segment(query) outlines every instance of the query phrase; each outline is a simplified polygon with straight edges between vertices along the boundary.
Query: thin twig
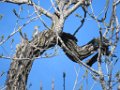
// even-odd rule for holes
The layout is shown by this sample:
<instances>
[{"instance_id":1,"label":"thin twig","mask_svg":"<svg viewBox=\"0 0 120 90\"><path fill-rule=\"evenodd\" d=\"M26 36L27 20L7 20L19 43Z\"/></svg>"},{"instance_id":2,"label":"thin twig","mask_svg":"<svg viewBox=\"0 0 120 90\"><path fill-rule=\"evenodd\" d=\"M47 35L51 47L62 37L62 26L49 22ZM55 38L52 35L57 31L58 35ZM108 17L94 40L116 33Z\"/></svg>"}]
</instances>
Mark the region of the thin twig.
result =
<instances>
[{"instance_id":1,"label":"thin twig","mask_svg":"<svg viewBox=\"0 0 120 90\"><path fill-rule=\"evenodd\" d=\"M84 25L85 19L87 15L86 11L85 10L83 6L82 8L84 12L84 16L82 20L81 19L81 24L79 26L73 34L74 37L76 34L82 27ZM77 17L79 17L78 15Z\"/></svg>"},{"instance_id":2,"label":"thin twig","mask_svg":"<svg viewBox=\"0 0 120 90\"><path fill-rule=\"evenodd\" d=\"M21 26L16 30L11 33L8 37L1 42L0 43L1 46L3 44L14 35L21 30L27 25L37 19L38 19L38 15L37 17L34 17L29 20Z\"/></svg>"},{"instance_id":3,"label":"thin twig","mask_svg":"<svg viewBox=\"0 0 120 90\"><path fill-rule=\"evenodd\" d=\"M76 75L76 78L74 83L73 90L77 89L76 88L77 82L78 82L78 78L80 70L80 69L79 67L77 71L76 68L77 67L74 67Z\"/></svg>"}]
</instances>

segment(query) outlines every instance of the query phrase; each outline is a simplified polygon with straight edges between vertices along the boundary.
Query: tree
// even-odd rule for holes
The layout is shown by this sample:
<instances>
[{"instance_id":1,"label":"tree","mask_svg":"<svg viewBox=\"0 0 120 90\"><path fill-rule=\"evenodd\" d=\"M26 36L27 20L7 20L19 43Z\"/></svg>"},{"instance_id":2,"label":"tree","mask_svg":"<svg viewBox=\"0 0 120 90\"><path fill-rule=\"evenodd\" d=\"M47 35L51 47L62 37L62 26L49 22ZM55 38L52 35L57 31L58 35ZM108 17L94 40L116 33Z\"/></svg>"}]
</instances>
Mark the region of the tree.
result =
<instances>
[{"instance_id":1,"label":"tree","mask_svg":"<svg viewBox=\"0 0 120 90\"><path fill-rule=\"evenodd\" d=\"M120 27L117 13L117 9L120 2L119 0L113 0L111 3L110 0L106 0L106 4L103 10L100 14L99 16L96 16L91 5L92 1L88 0L50 0L54 11L53 13L49 11L37 4L33 1L29 0L22 0L18 1L14 0L1 0L1 2L4 2L16 4L22 6L23 4L31 6L34 10L34 12L36 16L32 18L28 16L29 20L24 25L20 26L10 35L6 39L2 38L1 39L0 46L4 43L15 34L19 33L22 39L20 44L16 46L16 52L14 56L12 58L12 62L9 69L6 84L6 89L9 90L25 90L28 77L34 61L35 59L40 57L44 52L50 48L54 47L57 45L61 47L69 59L83 66L92 73L94 79L99 81L103 90L112 90L114 84L112 78L112 69L113 71L111 64L113 62L112 59L117 56L114 53L116 47L117 47L119 39L119 35ZM86 44L80 47L77 43L78 39L75 36L79 31L84 24L87 18L87 15L93 19L98 24L99 36L98 38L95 38ZM64 32L63 30L65 22L70 15L80 7L81 7L84 13L84 16L82 17L78 14L75 16L81 19L81 23L73 35L69 33ZM45 28L47 29L41 32L38 31L38 27L35 27L35 32L34 32L32 40L29 40L25 33L24 35L23 32L23 27L24 27L36 19L40 19ZM107 75L108 81L106 81L106 78L102 68L103 61L108 66L108 70ZM51 23L50 27L49 27L40 16L44 15L51 20ZM19 12L18 14L16 10L12 10L18 19L23 19L20 15L22 8ZM98 66L98 70L95 70L95 69L91 67L97 60ZM81 61L83 60L90 56L90 55L94 55L91 58L84 63L84 62ZM118 85L119 81L119 72L115 74L117 74L117 78L116 82ZM112 5L112 9L111 14L108 14L109 10L110 5ZM6 57L3 55L1 55L1 58L6 58L11 59L11 57ZM46 57L51 57L51 56L46 54ZM101 19L99 19L99 17L102 13ZM91 7L91 11L90 13L89 7ZM110 17L110 21L106 19ZM75 89L76 84L75 84L73 89ZM104 56L105 60L102 60Z\"/></svg>"}]
</instances>

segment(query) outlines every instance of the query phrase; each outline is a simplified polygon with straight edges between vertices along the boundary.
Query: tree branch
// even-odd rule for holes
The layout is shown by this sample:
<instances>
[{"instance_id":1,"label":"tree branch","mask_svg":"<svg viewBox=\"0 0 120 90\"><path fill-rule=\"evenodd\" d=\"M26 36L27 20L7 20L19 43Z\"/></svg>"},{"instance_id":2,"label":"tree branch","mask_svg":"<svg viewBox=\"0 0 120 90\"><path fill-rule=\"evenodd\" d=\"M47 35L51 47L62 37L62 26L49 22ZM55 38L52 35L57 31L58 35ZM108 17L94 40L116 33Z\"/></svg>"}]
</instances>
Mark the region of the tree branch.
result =
<instances>
[{"instance_id":1,"label":"tree branch","mask_svg":"<svg viewBox=\"0 0 120 90\"><path fill-rule=\"evenodd\" d=\"M32 5L30 6L35 6L36 8L39 12L41 15L41 13L45 15L50 18L52 18L53 15L48 11L36 4L30 0L1 0L0 2L6 2L20 5L23 4Z\"/></svg>"},{"instance_id":2,"label":"tree branch","mask_svg":"<svg viewBox=\"0 0 120 90\"><path fill-rule=\"evenodd\" d=\"M52 47L56 45L57 44L61 47L68 57L73 61L81 64L81 63L88 68L90 67L80 61L94 53L94 51L97 51L98 45L100 45L95 43L99 43L99 39L95 39L90 42L87 44L81 47L78 46L76 42L77 42L77 40L74 36L64 32L63 34L62 32L60 36L62 40L67 47L67 49L61 45L63 44L59 41L57 41L57 37L56 32L53 32L53 30L46 30L37 34L31 41L23 40L21 44L17 45L16 52L14 58L21 58L19 59L25 58L22 60L17 59L19 60L14 59L12 63L11 64L8 74L7 83L7 89L5 90L25 90L26 88L27 79L32 66L33 60L34 62L35 57L38 57L44 53L47 49ZM99 74L96 71L91 68L89 69L93 71L93 72ZM70 51L75 54L74 55L68 52ZM26 57L26 61L25 59Z\"/></svg>"},{"instance_id":3,"label":"tree branch","mask_svg":"<svg viewBox=\"0 0 120 90\"><path fill-rule=\"evenodd\" d=\"M65 12L65 13L64 17L68 17L71 13L75 11L79 6L83 4L83 0L81 0L73 6Z\"/></svg>"},{"instance_id":4,"label":"tree branch","mask_svg":"<svg viewBox=\"0 0 120 90\"><path fill-rule=\"evenodd\" d=\"M23 4L31 4L31 0L1 0L0 2L7 2L9 3L20 4L18 5Z\"/></svg>"},{"instance_id":5,"label":"tree branch","mask_svg":"<svg viewBox=\"0 0 120 90\"><path fill-rule=\"evenodd\" d=\"M36 7L34 8L36 8L36 11L37 9L40 14L41 14L41 13L45 15L50 18L54 17L53 16L53 14L52 14L48 11L38 5L36 5L36 4L32 2L33 3L29 5Z\"/></svg>"}]
</instances>

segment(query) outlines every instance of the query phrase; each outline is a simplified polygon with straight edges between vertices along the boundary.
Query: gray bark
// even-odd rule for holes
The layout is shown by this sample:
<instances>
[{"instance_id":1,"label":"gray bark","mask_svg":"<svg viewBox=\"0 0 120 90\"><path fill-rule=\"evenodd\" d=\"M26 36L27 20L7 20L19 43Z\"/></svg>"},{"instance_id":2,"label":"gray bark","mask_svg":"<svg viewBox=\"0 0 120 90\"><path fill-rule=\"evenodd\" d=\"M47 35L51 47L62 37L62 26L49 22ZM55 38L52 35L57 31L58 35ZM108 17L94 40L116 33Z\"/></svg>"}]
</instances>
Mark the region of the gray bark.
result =
<instances>
[{"instance_id":1,"label":"gray bark","mask_svg":"<svg viewBox=\"0 0 120 90\"><path fill-rule=\"evenodd\" d=\"M23 42L17 46L16 53L14 57L14 59L12 63L11 64L10 69L8 73L7 82L6 81L7 89L5 90L26 90L26 85L28 77L29 74L32 67L33 61L34 59L44 53L48 48L52 47L57 44L57 38L56 33L51 30L47 30L40 33L35 37L31 41L23 40ZM99 39L93 39L92 41L85 45L81 47L77 45L77 40L74 36L67 33L61 33L60 36L64 43L71 52L73 52L76 56L82 60L87 57L94 53L95 50L96 52L99 44ZM78 63L78 62L74 56L69 53L69 51L67 51L65 47L62 47L62 43L59 41L58 40L58 45L61 46L61 47L68 57L73 61ZM96 62L97 59L95 57L92 61L91 59L88 65L92 66L93 62Z\"/></svg>"},{"instance_id":2,"label":"gray bark","mask_svg":"<svg viewBox=\"0 0 120 90\"><path fill-rule=\"evenodd\" d=\"M51 47L55 45L55 35L52 31L48 30L50 31L45 31L41 33L38 34L38 36L34 37L33 40L29 41L25 40L23 40L23 42L17 46L16 54L15 54L14 58L19 58L14 60L13 61L10 66L9 73L8 71L7 84L6 82L7 86L7 90L26 90L26 85L28 76L32 66L33 62L34 59L40 55L46 50Z\"/></svg>"}]
</instances>

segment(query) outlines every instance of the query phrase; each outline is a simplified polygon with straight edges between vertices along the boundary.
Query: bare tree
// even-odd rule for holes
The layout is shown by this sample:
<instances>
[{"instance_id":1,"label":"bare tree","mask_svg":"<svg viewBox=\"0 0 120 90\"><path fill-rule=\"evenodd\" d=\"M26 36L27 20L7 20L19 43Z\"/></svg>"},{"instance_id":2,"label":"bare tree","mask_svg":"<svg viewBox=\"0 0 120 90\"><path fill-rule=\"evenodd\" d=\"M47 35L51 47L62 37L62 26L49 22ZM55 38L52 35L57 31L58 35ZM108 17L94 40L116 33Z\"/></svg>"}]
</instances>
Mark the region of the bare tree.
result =
<instances>
[{"instance_id":1,"label":"bare tree","mask_svg":"<svg viewBox=\"0 0 120 90\"><path fill-rule=\"evenodd\" d=\"M113 64L111 60L114 56L114 52L119 40L119 36L120 26L116 10L118 5L120 4L120 0L111 0L112 2L112 10L110 19L107 23L106 18L107 17L110 4L110 0L106 0L106 4L103 11L99 14L104 13L104 16L100 19L95 15L92 7L91 0L50 0L52 5L53 10L54 8L54 14L49 11L41 7L41 6L30 0L0 0L0 2L4 2L16 4L20 5L25 4L31 6L34 10L34 14L35 12L36 16L32 18L27 22L21 26L5 39L3 39L0 43L1 46L4 43L10 38L17 33L20 33L22 40L20 44L16 46L16 52L14 56L12 58L12 62L9 69L6 84L6 90L26 90L26 85L28 77L29 74L32 67L32 65L35 59L40 57L46 50L57 45L61 47L67 56L73 61L79 64L80 64L89 70L92 74L100 83L103 90L111 90L113 89L112 76L112 69L108 68L109 71L108 71L107 75L108 81L105 80L105 75L102 70L102 57L106 57L104 63L108 66L112 65ZM86 19L87 14L94 20L95 20L98 25L99 32L100 36L97 38L95 38L86 44L82 46L77 45L77 40L75 36L75 35L80 29L83 25ZM80 7L83 9L84 13L84 17L82 18L78 13L76 16L81 19L81 24L72 36L71 34L62 31L66 20L73 12L79 8ZM23 27L24 27L35 19L40 19L40 20L47 29L41 32L36 31L39 28L35 28L35 32L34 32L32 40L28 40L27 36L23 35L22 31ZM52 21L51 25L49 28L47 25L41 17L43 15L44 15ZM95 70L95 69L91 67L97 60L98 66L98 70ZM93 54L93 57L89 59L86 63L85 63L81 61L88 57ZM0 57L3 58L11 59L11 57L6 57L2 54ZM19 18L21 18L19 14L14 11L15 15ZM119 72L117 75L118 79L117 83L119 83ZM88 7L91 7L92 12L89 11ZM49 55L46 57L50 57ZM111 47L111 49L108 48Z\"/></svg>"}]
</instances>

